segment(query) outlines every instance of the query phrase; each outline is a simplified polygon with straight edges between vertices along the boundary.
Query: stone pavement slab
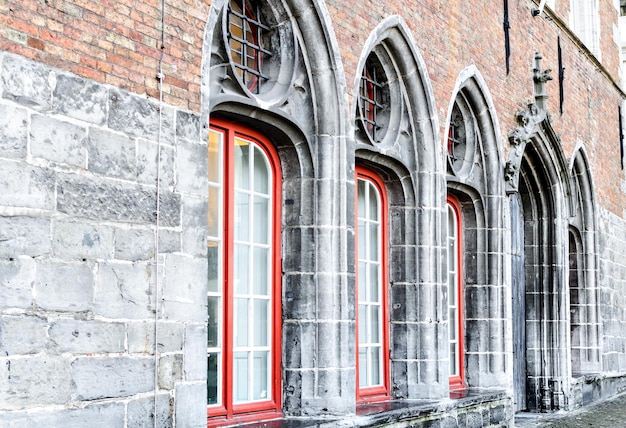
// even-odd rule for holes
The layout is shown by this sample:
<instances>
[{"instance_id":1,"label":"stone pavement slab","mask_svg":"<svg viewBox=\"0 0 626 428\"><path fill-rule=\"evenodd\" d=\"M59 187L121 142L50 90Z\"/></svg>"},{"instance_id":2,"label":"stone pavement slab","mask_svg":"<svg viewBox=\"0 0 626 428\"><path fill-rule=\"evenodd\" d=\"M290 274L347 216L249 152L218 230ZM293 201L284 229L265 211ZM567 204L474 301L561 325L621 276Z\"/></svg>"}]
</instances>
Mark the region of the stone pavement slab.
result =
<instances>
[{"instance_id":1,"label":"stone pavement slab","mask_svg":"<svg viewBox=\"0 0 626 428\"><path fill-rule=\"evenodd\" d=\"M596 403L568 412L547 414L519 413L515 419L515 427L526 428L582 428L587 427L610 428L626 428L626 392L622 394L612 399Z\"/></svg>"}]
</instances>

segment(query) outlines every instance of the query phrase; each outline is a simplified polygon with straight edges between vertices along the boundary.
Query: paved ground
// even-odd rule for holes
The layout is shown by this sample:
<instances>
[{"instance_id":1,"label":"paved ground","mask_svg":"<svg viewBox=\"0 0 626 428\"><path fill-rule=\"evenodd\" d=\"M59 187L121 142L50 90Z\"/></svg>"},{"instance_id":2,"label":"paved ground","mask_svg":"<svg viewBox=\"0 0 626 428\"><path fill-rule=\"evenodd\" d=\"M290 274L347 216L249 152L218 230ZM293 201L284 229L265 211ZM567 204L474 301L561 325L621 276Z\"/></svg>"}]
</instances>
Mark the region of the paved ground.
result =
<instances>
[{"instance_id":1,"label":"paved ground","mask_svg":"<svg viewBox=\"0 0 626 428\"><path fill-rule=\"evenodd\" d=\"M584 407L568 413L544 414L538 416L529 414L520 414L516 416L515 423L515 427L532 428L536 428L540 427L549 428L583 428L588 427L611 428L626 428L626 393L610 400Z\"/></svg>"}]
</instances>

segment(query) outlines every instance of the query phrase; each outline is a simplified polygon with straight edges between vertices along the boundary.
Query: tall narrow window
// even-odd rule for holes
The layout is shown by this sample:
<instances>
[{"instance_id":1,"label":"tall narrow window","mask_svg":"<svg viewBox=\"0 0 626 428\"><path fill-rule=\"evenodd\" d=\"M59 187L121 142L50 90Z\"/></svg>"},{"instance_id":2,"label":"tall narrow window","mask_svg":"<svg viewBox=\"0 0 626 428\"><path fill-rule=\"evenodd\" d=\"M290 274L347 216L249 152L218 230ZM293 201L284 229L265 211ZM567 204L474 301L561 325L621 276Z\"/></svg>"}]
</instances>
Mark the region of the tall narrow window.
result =
<instances>
[{"instance_id":1,"label":"tall narrow window","mask_svg":"<svg viewBox=\"0 0 626 428\"><path fill-rule=\"evenodd\" d=\"M461 244L462 228L460 211L458 202L453 197L448 197L447 210L447 248L448 257L447 262L449 323L450 381L450 389L456 389L463 388L465 384L464 377L464 345L463 341L464 331L464 323L462 299L463 295L462 284Z\"/></svg>"},{"instance_id":2,"label":"tall narrow window","mask_svg":"<svg viewBox=\"0 0 626 428\"><path fill-rule=\"evenodd\" d=\"M223 279L211 282L209 294L209 374L208 396L209 416L230 419L246 413L267 411L276 412L280 409L280 330L281 326L280 299L280 170L276 152L263 136L251 130L233 126L229 122L215 121L210 129L210 142L220 141L223 148L223 225L220 256L223 268Z\"/></svg>"},{"instance_id":3,"label":"tall narrow window","mask_svg":"<svg viewBox=\"0 0 626 428\"><path fill-rule=\"evenodd\" d=\"M381 178L367 170L357 166L357 259L358 263L357 282L357 297L358 307L357 322L358 352L358 398L363 401L383 398L389 396L389 364L387 288L387 208L386 195Z\"/></svg>"}]
</instances>

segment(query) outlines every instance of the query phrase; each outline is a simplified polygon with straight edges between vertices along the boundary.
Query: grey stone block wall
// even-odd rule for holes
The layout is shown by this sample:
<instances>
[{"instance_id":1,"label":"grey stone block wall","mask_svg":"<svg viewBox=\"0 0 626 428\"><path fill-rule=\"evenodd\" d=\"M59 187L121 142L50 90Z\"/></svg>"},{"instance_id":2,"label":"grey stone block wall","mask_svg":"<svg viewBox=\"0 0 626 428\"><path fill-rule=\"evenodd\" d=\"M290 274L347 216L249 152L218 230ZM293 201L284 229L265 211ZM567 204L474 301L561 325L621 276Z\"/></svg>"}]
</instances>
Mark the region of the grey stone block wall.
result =
<instances>
[{"instance_id":1,"label":"grey stone block wall","mask_svg":"<svg viewBox=\"0 0 626 428\"><path fill-rule=\"evenodd\" d=\"M626 224L624 220L605 210L600 210L598 225L599 237L599 277L601 320L603 325L602 360L603 371L623 374L626 373Z\"/></svg>"},{"instance_id":2,"label":"grey stone block wall","mask_svg":"<svg viewBox=\"0 0 626 428\"><path fill-rule=\"evenodd\" d=\"M107 85L98 84L8 53L0 53L0 282L0 423L3 427L46 426L81 427L129 427L156 426L167 427L178 421L178 427L206 426L206 386L206 220L206 143L198 116ZM157 199L159 203L159 224L157 233ZM160 150L160 168L157 172L157 154Z\"/></svg>"}]
</instances>

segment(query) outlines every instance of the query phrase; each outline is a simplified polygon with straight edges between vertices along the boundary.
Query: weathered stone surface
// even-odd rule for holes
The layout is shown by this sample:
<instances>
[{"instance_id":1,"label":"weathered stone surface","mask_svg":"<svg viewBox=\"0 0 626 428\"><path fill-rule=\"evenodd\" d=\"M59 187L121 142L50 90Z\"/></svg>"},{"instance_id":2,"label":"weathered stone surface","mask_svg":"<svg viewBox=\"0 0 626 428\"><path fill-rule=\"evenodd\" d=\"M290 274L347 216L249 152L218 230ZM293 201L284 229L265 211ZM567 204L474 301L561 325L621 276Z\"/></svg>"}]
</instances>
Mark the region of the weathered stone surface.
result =
<instances>
[{"instance_id":1,"label":"weathered stone surface","mask_svg":"<svg viewBox=\"0 0 626 428\"><path fill-rule=\"evenodd\" d=\"M180 354L170 354L162 356L159 360L158 373L158 380L159 388L170 390L174 388L176 383L183 379L183 356Z\"/></svg>"},{"instance_id":2,"label":"weathered stone surface","mask_svg":"<svg viewBox=\"0 0 626 428\"><path fill-rule=\"evenodd\" d=\"M54 221L52 227L52 244L53 254L57 257L67 260L76 259L104 259L112 257L113 253L113 232L112 228L102 225L96 225L82 222Z\"/></svg>"},{"instance_id":3,"label":"weathered stone surface","mask_svg":"<svg viewBox=\"0 0 626 428\"><path fill-rule=\"evenodd\" d=\"M0 217L0 257L14 258L22 255L33 256L31 257L47 255L51 253L50 234L50 220L42 218L20 217Z\"/></svg>"},{"instance_id":4,"label":"weathered stone surface","mask_svg":"<svg viewBox=\"0 0 626 428\"><path fill-rule=\"evenodd\" d=\"M188 139L194 141L199 141L201 138L201 132L202 128L201 119L198 114L179 110L176 113L176 136Z\"/></svg>"},{"instance_id":5,"label":"weathered stone surface","mask_svg":"<svg viewBox=\"0 0 626 428\"><path fill-rule=\"evenodd\" d=\"M19 410L37 406L54 405L62 405L70 400L70 369L69 360L63 357L39 356L16 358L4 357L0 358L0 409L11 410Z\"/></svg>"},{"instance_id":6,"label":"weathered stone surface","mask_svg":"<svg viewBox=\"0 0 626 428\"><path fill-rule=\"evenodd\" d=\"M179 140L177 147L176 166L177 175L176 179L177 185L177 189L185 193L205 196L207 192L208 178L208 165L207 161L208 153L208 149L206 144L189 143L184 140Z\"/></svg>"},{"instance_id":7,"label":"weathered stone surface","mask_svg":"<svg viewBox=\"0 0 626 428\"><path fill-rule=\"evenodd\" d=\"M153 390L154 386L154 360L149 357L136 358L122 357L79 357L73 361L71 366L73 383L72 394L77 400L90 400L106 398L125 397Z\"/></svg>"},{"instance_id":8,"label":"weathered stone surface","mask_svg":"<svg viewBox=\"0 0 626 428\"><path fill-rule=\"evenodd\" d=\"M207 342L207 329L205 325L188 325L185 329L184 354L184 379L187 381L201 381L205 379L207 375L206 350Z\"/></svg>"},{"instance_id":9,"label":"weathered stone surface","mask_svg":"<svg viewBox=\"0 0 626 428\"><path fill-rule=\"evenodd\" d=\"M206 415L206 401L207 391L205 383L192 383L188 384L178 384L176 387L175 422L177 427L183 426L189 428L206 428L206 416L203 421L202 414Z\"/></svg>"},{"instance_id":10,"label":"weathered stone surface","mask_svg":"<svg viewBox=\"0 0 626 428\"><path fill-rule=\"evenodd\" d=\"M27 153L28 121L28 114L26 109L8 105L0 105L0 156L11 158L25 158Z\"/></svg>"},{"instance_id":11,"label":"weathered stone surface","mask_svg":"<svg viewBox=\"0 0 626 428\"><path fill-rule=\"evenodd\" d=\"M32 155L58 163L82 168L86 168L87 154L86 146L87 136L87 132L85 128L74 124L38 114L34 114L31 119L30 136L30 150Z\"/></svg>"},{"instance_id":12,"label":"weathered stone surface","mask_svg":"<svg viewBox=\"0 0 626 428\"><path fill-rule=\"evenodd\" d=\"M7 413L2 415L3 428L45 427L82 428L88 427L91 428L125 428L125 405L122 403L108 403L106 404L91 405L78 409L70 409L56 410L44 412L17 412Z\"/></svg>"},{"instance_id":13,"label":"weathered stone surface","mask_svg":"<svg viewBox=\"0 0 626 428\"><path fill-rule=\"evenodd\" d=\"M130 353L137 353L154 354L154 340L155 336L154 325L154 320L147 322L130 322L127 328L128 340ZM173 352L181 352L183 349L183 342L185 335L184 327L182 323L172 322L159 322L157 334L158 348L158 352L162 353Z\"/></svg>"},{"instance_id":14,"label":"weathered stone surface","mask_svg":"<svg viewBox=\"0 0 626 428\"><path fill-rule=\"evenodd\" d=\"M155 188L144 187L133 184L104 180L72 174L59 174L57 209L61 212L74 216L98 220L106 220L133 223L154 223L156 218L156 192ZM164 190L161 194L160 212L161 226L177 226L180 222L180 196Z\"/></svg>"},{"instance_id":15,"label":"weathered stone surface","mask_svg":"<svg viewBox=\"0 0 626 428\"><path fill-rule=\"evenodd\" d=\"M25 316L6 316L0 317L0 355L5 356L36 354L43 351L47 342L47 331L48 325L47 320L34 316Z\"/></svg>"},{"instance_id":16,"label":"weathered stone surface","mask_svg":"<svg viewBox=\"0 0 626 428\"><path fill-rule=\"evenodd\" d=\"M175 123L174 114L174 109L168 107L164 107L161 124L159 122L159 107L157 103L127 92L116 89L111 89L109 95L109 113L108 124L109 128L134 136L148 139L154 141L158 141L159 137L159 125L161 125L161 137L163 141L170 142L174 142L174 127Z\"/></svg>"},{"instance_id":17,"label":"weathered stone surface","mask_svg":"<svg viewBox=\"0 0 626 428\"><path fill-rule=\"evenodd\" d=\"M206 256L207 240L207 229L206 225L207 211L207 200L203 198L196 198L189 196L185 196L182 201L183 206L182 211L182 222L184 226L182 236L182 248L184 253L191 254L197 256Z\"/></svg>"},{"instance_id":18,"label":"weathered stone surface","mask_svg":"<svg viewBox=\"0 0 626 428\"><path fill-rule=\"evenodd\" d=\"M102 85L76 76L64 74L57 75L56 85L53 92L52 108L56 112L77 119L87 122L99 125L103 125L106 121L106 113L108 94L108 89Z\"/></svg>"},{"instance_id":19,"label":"weathered stone surface","mask_svg":"<svg viewBox=\"0 0 626 428\"><path fill-rule=\"evenodd\" d=\"M34 286L35 303L40 307L51 310L68 311L83 311L91 309L93 304L94 284L92 265L85 263L69 263L50 261L37 262L37 271Z\"/></svg>"},{"instance_id":20,"label":"weathered stone surface","mask_svg":"<svg viewBox=\"0 0 626 428\"><path fill-rule=\"evenodd\" d=\"M155 249L155 244L154 231L149 229L140 228L134 228L130 229L126 228L115 228L115 258L125 260L135 261L151 259L154 255Z\"/></svg>"},{"instance_id":21,"label":"weathered stone surface","mask_svg":"<svg viewBox=\"0 0 626 428\"><path fill-rule=\"evenodd\" d=\"M160 163L160 173L158 179L162 187L167 189L174 186L175 171L174 168L175 151L172 146L162 145L160 150L161 158L157 160L157 152L158 144L148 140L138 139L137 146L137 162L136 169L138 182L152 185L156 185L157 179L157 163Z\"/></svg>"},{"instance_id":22,"label":"weathered stone surface","mask_svg":"<svg viewBox=\"0 0 626 428\"><path fill-rule=\"evenodd\" d=\"M202 322L206 321L206 292L207 264L205 259L172 254L166 257L164 266L165 274L163 292L163 313L166 319Z\"/></svg>"},{"instance_id":23,"label":"weathered stone surface","mask_svg":"<svg viewBox=\"0 0 626 428\"><path fill-rule=\"evenodd\" d=\"M26 308L31 305L33 298L33 286L35 279L35 272L36 263L32 257L23 256L9 259L0 259L0 309L9 308Z\"/></svg>"},{"instance_id":24,"label":"weathered stone surface","mask_svg":"<svg viewBox=\"0 0 626 428\"><path fill-rule=\"evenodd\" d=\"M49 110L51 103L52 90L55 85L54 75L47 66L26 59L18 56L8 55L3 58L1 75L3 91L2 97L39 110Z\"/></svg>"},{"instance_id":25,"label":"weathered stone surface","mask_svg":"<svg viewBox=\"0 0 626 428\"><path fill-rule=\"evenodd\" d=\"M96 275L96 284L94 296L94 306L98 314L112 318L148 319L153 317L155 277L154 266L150 263L139 263L103 262L98 265L98 271Z\"/></svg>"},{"instance_id":26,"label":"weathered stone surface","mask_svg":"<svg viewBox=\"0 0 626 428\"><path fill-rule=\"evenodd\" d=\"M155 405L155 401L153 397L139 399L130 401L127 408L127 428L169 428L173 426L172 416L172 403L169 394L159 394L156 398L156 412L154 411ZM157 420L155 424L154 418L155 412Z\"/></svg>"},{"instance_id":27,"label":"weathered stone surface","mask_svg":"<svg viewBox=\"0 0 626 428\"><path fill-rule=\"evenodd\" d=\"M117 353L125 351L126 331L124 323L93 321L88 321L69 319L62 319L51 323L48 334L50 340L49 348L60 354L66 352L77 354Z\"/></svg>"},{"instance_id":28,"label":"weathered stone surface","mask_svg":"<svg viewBox=\"0 0 626 428\"><path fill-rule=\"evenodd\" d=\"M96 128L90 128L88 143L89 163L88 169L97 174L109 177L127 179L134 179L136 175L136 146L135 141L122 134Z\"/></svg>"},{"instance_id":29,"label":"weathered stone surface","mask_svg":"<svg viewBox=\"0 0 626 428\"><path fill-rule=\"evenodd\" d=\"M20 207L50 210L54 208L54 193L55 175L53 171L47 169L15 162L0 160L0 189L4 189L0 194L0 205L11 207Z\"/></svg>"}]
</instances>

